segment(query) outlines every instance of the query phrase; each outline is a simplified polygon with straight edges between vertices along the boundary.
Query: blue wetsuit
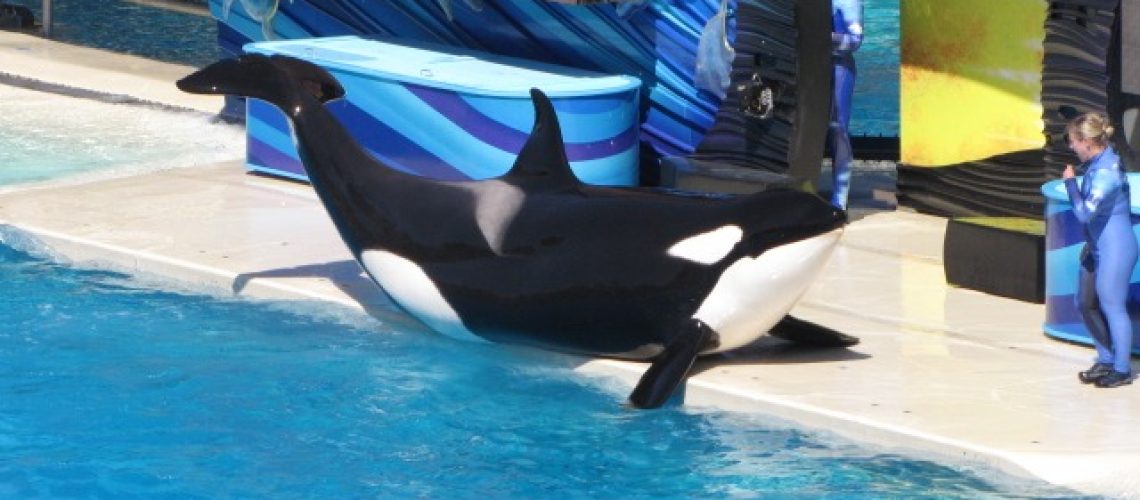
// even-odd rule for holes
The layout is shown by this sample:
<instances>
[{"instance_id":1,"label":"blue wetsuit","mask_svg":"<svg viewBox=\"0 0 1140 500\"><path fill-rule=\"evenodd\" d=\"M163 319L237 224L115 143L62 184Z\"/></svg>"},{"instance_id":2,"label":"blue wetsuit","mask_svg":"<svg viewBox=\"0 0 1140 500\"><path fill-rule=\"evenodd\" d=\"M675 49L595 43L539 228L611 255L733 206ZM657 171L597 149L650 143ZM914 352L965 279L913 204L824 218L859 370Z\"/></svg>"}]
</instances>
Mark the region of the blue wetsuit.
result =
<instances>
[{"instance_id":1,"label":"blue wetsuit","mask_svg":"<svg viewBox=\"0 0 1140 500\"><path fill-rule=\"evenodd\" d=\"M853 157L848 130L853 92L857 73L854 54L861 44L863 36L863 11L862 0L832 0L833 19L832 40L833 51L832 56L834 71L832 119L830 134L833 157L833 187L832 204L839 208L846 209L850 182L850 164Z\"/></svg>"},{"instance_id":2,"label":"blue wetsuit","mask_svg":"<svg viewBox=\"0 0 1140 500\"><path fill-rule=\"evenodd\" d=\"M1130 220L1130 188L1119 158L1114 149L1110 146L1090 161L1079 187L1075 178L1066 179L1065 184L1077 218L1085 227L1087 236L1086 251L1082 256L1078 297L1078 305L1096 347L1098 363L1112 364L1115 371L1129 374L1132 337L1132 326L1126 307L1130 277L1138 257L1138 246Z\"/></svg>"}]
</instances>

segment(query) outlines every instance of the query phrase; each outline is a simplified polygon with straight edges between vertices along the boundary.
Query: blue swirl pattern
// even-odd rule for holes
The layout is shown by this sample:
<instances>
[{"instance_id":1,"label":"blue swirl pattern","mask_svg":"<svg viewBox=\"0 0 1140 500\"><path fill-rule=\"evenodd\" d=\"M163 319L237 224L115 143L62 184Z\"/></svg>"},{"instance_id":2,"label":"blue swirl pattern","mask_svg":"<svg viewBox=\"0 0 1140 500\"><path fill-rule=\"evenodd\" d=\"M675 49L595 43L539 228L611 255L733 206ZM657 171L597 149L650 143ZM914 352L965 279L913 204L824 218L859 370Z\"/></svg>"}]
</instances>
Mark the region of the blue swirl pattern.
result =
<instances>
[{"instance_id":1,"label":"blue swirl pattern","mask_svg":"<svg viewBox=\"0 0 1140 500\"><path fill-rule=\"evenodd\" d=\"M697 89L693 83L696 49L702 28L720 7L720 0L651 1L646 8L620 14L613 4L603 3L591 6L572 6L554 2L530 0L502 0L486 3L480 11L473 10L464 2L451 2L450 19L437 0L290 0L277 2L275 13L264 23L245 12L237 1L209 0L212 13L219 21L219 41L222 49L236 55L247 42L265 40L266 36L283 39L352 35L376 35L477 49L496 54L550 62L606 73L630 75L642 80L638 138L658 154L667 156L692 154L713 123L720 103L715 96ZM730 25L729 38L735 37L734 28Z\"/></svg>"}]
</instances>

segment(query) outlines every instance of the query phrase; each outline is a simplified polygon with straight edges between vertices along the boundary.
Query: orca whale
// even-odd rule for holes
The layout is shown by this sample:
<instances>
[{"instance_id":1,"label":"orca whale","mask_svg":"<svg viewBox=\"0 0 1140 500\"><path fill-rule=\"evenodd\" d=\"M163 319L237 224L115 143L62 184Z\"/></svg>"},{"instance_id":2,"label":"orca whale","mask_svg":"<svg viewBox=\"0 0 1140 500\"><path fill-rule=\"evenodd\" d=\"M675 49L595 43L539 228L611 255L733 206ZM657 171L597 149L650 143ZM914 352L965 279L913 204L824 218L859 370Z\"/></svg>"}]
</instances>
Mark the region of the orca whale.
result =
<instances>
[{"instance_id":1,"label":"orca whale","mask_svg":"<svg viewBox=\"0 0 1140 500\"><path fill-rule=\"evenodd\" d=\"M193 93L240 95L264 100L282 109L291 121L297 150L312 184L343 240L367 274L402 308L434 330L453 337L520 344L585 355L652 362L628 398L632 407L661 407L687 375L697 355L723 352L751 343L781 321L821 271L841 235L847 215L813 194L786 189L746 195L697 194L658 188L604 187L580 183L568 165L558 119L550 101L540 90L531 90L536 116L532 132L511 169L501 177L471 181L440 181L402 172L383 164L360 147L323 103L344 97L344 90L330 73L311 63L289 57L251 54L215 63L176 82L181 90ZM848 346L854 339L835 332L823 341Z\"/></svg>"}]
</instances>

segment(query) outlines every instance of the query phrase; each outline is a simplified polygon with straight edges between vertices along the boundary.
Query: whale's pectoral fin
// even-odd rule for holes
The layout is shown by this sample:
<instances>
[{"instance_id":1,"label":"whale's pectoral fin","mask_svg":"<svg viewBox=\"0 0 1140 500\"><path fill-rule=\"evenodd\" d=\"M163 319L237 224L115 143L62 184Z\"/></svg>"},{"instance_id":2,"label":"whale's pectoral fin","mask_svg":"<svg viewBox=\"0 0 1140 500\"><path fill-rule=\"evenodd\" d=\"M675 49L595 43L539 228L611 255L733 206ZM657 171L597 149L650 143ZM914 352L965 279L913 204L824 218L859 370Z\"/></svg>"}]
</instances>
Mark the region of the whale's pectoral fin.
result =
<instances>
[{"instance_id":1,"label":"whale's pectoral fin","mask_svg":"<svg viewBox=\"0 0 1140 500\"><path fill-rule=\"evenodd\" d=\"M822 347L849 347L859 343L859 339L830 328L796 318L787 314L780 322L770 329L769 335L800 344Z\"/></svg>"},{"instance_id":2,"label":"whale's pectoral fin","mask_svg":"<svg viewBox=\"0 0 1140 500\"><path fill-rule=\"evenodd\" d=\"M569 166L559 122L552 103L544 93L537 89L530 89L535 111L535 121L530 136L522 148L513 166L503 177L531 183L538 181L555 188L573 186L580 183Z\"/></svg>"},{"instance_id":3,"label":"whale's pectoral fin","mask_svg":"<svg viewBox=\"0 0 1140 500\"><path fill-rule=\"evenodd\" d=\"M629 402L633 407L647 409L660 407L665 403L688 374L697 356L715 337L715 332L701 321L693 320L682 334L677 336L653 362L649 368L643 375L629 397Z\"/></svg>"}]
</instances>

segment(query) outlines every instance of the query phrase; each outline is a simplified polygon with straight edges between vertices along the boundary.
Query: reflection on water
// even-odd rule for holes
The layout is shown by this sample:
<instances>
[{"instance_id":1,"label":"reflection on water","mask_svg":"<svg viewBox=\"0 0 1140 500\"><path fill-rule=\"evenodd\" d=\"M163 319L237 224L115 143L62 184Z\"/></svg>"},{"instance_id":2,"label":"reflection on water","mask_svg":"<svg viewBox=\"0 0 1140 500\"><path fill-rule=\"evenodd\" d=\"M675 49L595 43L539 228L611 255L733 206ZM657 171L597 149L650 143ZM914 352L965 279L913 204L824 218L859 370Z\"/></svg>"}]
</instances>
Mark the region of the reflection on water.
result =
<instances>
[{"instance_id":1,"label":"reflection on water","mask_svg":"<svg viewBox=\"0 0 1140 500\"><path fill-rule=\"evenodd\" d=\"M244 152L244 130L237 126L214 124L204 114L171 112L134 105L113 105L0 85L0 187L23 183L81 176L100 176L123 175L151 170L201 165L242 158Z\"/></svg>"}]
</instances>

